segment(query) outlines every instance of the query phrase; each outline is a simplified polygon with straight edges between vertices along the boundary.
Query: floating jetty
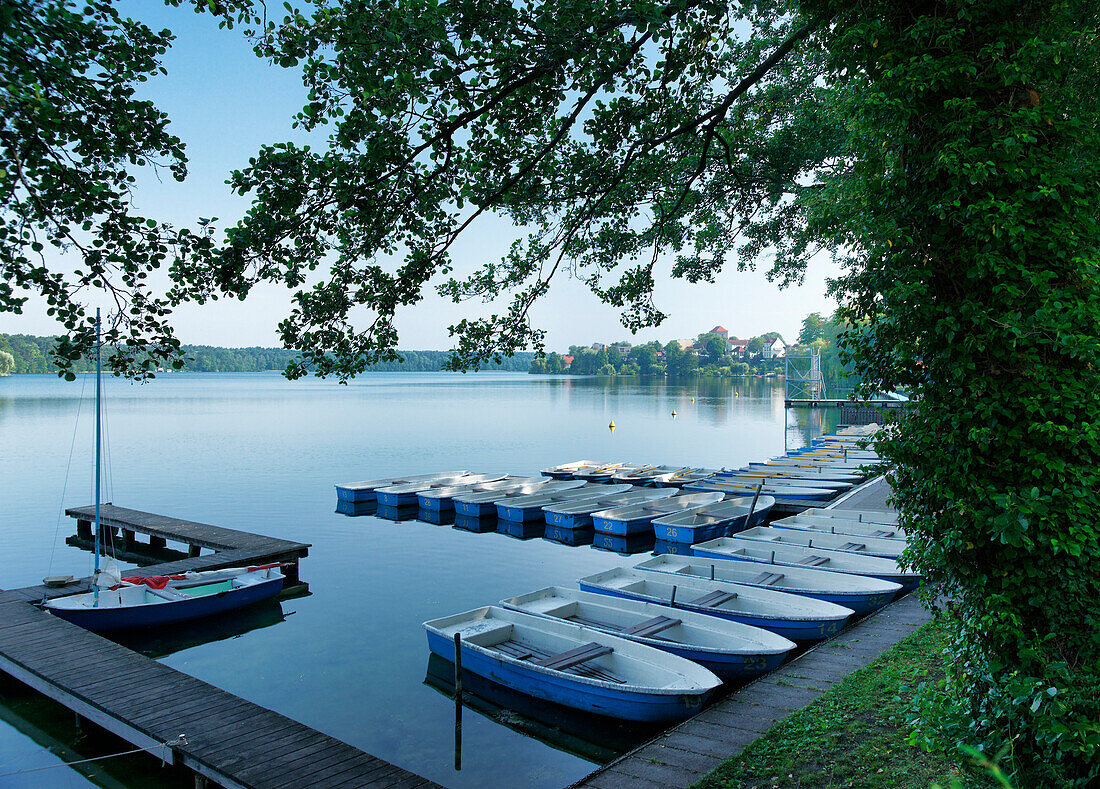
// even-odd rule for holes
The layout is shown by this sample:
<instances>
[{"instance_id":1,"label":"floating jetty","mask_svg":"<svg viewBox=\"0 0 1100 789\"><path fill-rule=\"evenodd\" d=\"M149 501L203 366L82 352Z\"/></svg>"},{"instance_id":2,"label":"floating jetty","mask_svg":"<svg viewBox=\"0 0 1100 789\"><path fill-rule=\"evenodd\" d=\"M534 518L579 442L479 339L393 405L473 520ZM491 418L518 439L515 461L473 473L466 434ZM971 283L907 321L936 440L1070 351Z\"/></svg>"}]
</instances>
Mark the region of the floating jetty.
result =
<instances>
[{"instance_id":1,"label":"floating jetty","mask_svg":"<svg viewBox=\"0 0 1100 789\"><path fill-rule=\"evenodd\" d=\"M44 599L91 590L91 578L82 578L57 589L40 585L0 592L0 670L74 711L80 719L91 721L168 764L181 765L195 771L197 788L209 780L224 787L434 787L429 781L323 733L183 673L43 611L35 605ZM289 587L305 590L297 575L297 561L307 555L310 545L110 505L102 506L102 524L128 549L137 548L137 534L148 535L153 550L163 548L168 540L186 545L187 559L127 570L128 575L149 576L277 561L294 563L284 568ZM66 510L77 522L78 539L90 534L93 506Z\"/></svg>"}]
</instances>

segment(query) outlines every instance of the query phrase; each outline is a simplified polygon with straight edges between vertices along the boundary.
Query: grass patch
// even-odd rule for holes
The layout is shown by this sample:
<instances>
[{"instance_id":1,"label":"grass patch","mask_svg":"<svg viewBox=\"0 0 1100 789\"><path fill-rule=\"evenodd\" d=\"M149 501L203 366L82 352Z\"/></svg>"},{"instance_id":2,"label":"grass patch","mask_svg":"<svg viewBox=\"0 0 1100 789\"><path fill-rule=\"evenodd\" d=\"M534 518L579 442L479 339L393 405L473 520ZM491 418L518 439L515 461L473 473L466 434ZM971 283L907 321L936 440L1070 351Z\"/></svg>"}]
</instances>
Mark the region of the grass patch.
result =
<instances>
[{"instance_id":1,"label":"grass patch","mask_svg":"<svg viewBox=\"0 0 1100 789\"><path fill-rule=\"evenodd\" d=\"M854 672L804 709L792 713L737 756L729 759L694 785L693 789L754 789L758 787L830 787L928 789L934 782L947 787L953 782L970 787L992 786L991 782L973 776L955 756L926 752L907 742L907 712L920 683L943 678L942 655L947 633L936 620L922 627L868 665Z\"/></svg>"}]
</instances>

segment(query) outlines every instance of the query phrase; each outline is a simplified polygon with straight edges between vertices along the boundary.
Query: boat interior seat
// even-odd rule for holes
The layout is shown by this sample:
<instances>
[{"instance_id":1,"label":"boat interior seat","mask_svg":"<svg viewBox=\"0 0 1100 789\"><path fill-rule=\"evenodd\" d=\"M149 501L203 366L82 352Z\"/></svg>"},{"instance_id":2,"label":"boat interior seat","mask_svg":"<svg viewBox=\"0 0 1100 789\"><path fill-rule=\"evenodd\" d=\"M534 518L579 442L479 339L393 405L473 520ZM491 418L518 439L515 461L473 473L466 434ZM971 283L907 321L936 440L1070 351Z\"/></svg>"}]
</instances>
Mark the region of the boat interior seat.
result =
<instances>
[{"instance_id":1,"label":"boat interior seat","mask_svg":"<svg viewBox=\"0 0 1100 789\"><path fill-rule=\"evenodd\" d=\"M546 668L562 671L611 653L613 649L608 646L600 645L594 641L579 647L532 661L536 665Z\"/></svg>"},{"instance_id":2,"label":"boat interior seat","mask_svg":"<svg viewBox=\"0 0 1100 789\"><path fill-rule=\"evenodd\" d=\"M820 566L830 561L830 557L824 557L816 555L811 555L800 560L796 563L813 566Z\"/></svg>"},{"instance_id":3,"label":"boat interior seat","mask_svg":"<svg viewBox=\"0 0 1100 789\"><path fill-rule=\"evenodd\" d=\"M724 592L720 590L715 590L688 602L692 605L703 607L716 607L737 598L737 593L733 592Z\"/></svg>"},{"instance_id":4,"label":"boat interior seat","mask_svg":"<svg viewBox=\"0 0 1100 789\"><path fill-rule=\"evenodd\" d=\"M663 616L657 616L634 625L623 630L623 634L627 634L642 637L652 637L658 633L671 628L682 623L680 619Z\"/></svg>"},{"instance_id":5,"label":"boat interior seat","mask_svg":"<svg viewBox=\"0 0 1100 789\"><path fill-rule=\"evenodd\" d=\"M765 571L746 582L755 585L773 585L785 577L784 574Z\"/></svg>"},{"instance_id":6,"label":"boat interior seat","mask_svg":"<svg viewBox=\"0 0 1100 789\"><path fill-rule=\"evenodd\" d=\"M866 544L862 543L848 542L838 547L839 550L857 551L866 550Z\"/></svg>"}]
</instances>

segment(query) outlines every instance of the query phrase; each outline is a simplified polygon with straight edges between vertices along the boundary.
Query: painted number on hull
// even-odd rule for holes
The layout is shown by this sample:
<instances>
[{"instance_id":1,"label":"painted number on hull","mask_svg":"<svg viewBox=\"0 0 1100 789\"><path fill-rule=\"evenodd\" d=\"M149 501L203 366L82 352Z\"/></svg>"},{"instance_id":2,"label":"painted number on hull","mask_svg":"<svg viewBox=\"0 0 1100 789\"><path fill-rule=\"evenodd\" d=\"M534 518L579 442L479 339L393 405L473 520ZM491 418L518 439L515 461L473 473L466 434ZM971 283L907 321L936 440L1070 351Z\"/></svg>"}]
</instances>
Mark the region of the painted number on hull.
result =
<instances>
[{"instance_id":1,"label":"painted number on hull","mask_svg":"<svg viewBox=\"0 0 1100 789\"><path fill-rule=\"evenodd\" d=\"M757 655L749 655L744 658L744 666L746 670L753 671L764 671L766 668L766 660L763 656Z\"/></svg>"},{"instance_id":2,"label":"painted number on hull","mask_svg":"<svg viewBox=\"0 0 1100 789\"><path fill-rule=\"evenodd\" d=\"M831 622L829 623L822 623L819 627L819 636L823 638L837 633L839 629L839 623L835 622Z\"/></svg>"}]
</instances>

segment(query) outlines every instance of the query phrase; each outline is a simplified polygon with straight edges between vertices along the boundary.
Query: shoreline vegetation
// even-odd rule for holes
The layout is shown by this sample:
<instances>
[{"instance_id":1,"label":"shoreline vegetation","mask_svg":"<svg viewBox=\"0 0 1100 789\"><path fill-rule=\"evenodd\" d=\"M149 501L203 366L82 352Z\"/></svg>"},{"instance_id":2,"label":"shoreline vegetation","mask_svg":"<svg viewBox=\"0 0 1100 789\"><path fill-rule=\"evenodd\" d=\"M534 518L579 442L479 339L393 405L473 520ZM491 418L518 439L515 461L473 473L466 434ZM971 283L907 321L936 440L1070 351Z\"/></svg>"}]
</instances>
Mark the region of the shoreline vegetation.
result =
<instances>
[{"instance_id":1,"label":"shoreline vegetation","mask_svg":"<svg viewBox=\"0 0 1100 789\"><path fill-rule=\"evenodd\" d=\"M846 327L842 320L813 313L805 318L796 343L788 347L776 331L743 341L729 335L720 326L691 340L673 340L664 345L656 341L633 347L629 342L571 346L567 355L552 352L542 357L533 352L520 352L497 363L482 365L481 370L557 375L601 375L695 377L783 376L784 366L782 351L774 356L770 346L777 341L784 350L805 355L810 348L820 351L824 378L835 381L847 377L849 370L839 357L839 340ZM301 354L284 348L182 345L187 358L181 372L282 372ZM0 376L15 374L46 374L58 372L51 357L59 338L20 334L0 334ZM436 350L400 351L401 361L375 363L367 367L367 372L442 372L451 352ZM95 369L91 358L75 362L71 371L81 373Z\"/></svg>"},{"instance_id":2,"label":"shoreline vegetation","mask_svg":"<svg viewBox=\"0 0 1100 789\"><path fill-rule=\"evenodd\" d=\"M841 338L851 327L839 316L824 317L818 312L805 317L796 341L789 345L778 332L770 332L748 339L738 339L720 325L691 339L673 339L664 344L655 341L635 346L627 341L604 343L595 341L589 346L571 345L565 354L554 352L531 360L529 373L555 375L666 375L684 378L699 375L709 377L733 377L779 375L785 371L785 355L807 358L811 351L820 352L822 376L827 380L836 381L851 377L852 368L842 360L840 350Z\"/></svg>"},{"instance_id":3,"label":"shoreline vegetation","mask_svg":"<svg viewBox=\"0 0 1100 789\"><path fill-rule=\"evenodd\" d=\"M183 350L189 358L180 372L282 372L291 361L299 357L298 352L279 348L252 347L230 348L211 346L183 345ZM50 355L58 338L16 334L10 335L0 334L0 375L15 374L45 374L57 372ZM448 351L414 350L400 352L403 362L380 362L366 368L371 372L439 372L450 355ZM501 365L489 364L480 368L489 371L527 372L535 353L523 352L503 361ZM79 373L95 370L92 360L82 360L74 364L72 371ZM10 363L5 362L5 355L12 357Z\"/></svg>"}]
</instances>

